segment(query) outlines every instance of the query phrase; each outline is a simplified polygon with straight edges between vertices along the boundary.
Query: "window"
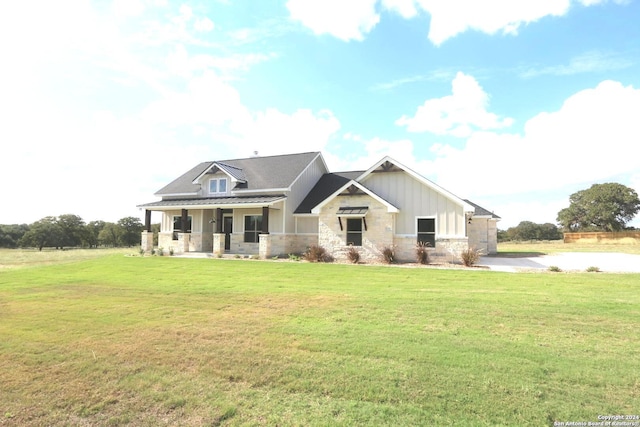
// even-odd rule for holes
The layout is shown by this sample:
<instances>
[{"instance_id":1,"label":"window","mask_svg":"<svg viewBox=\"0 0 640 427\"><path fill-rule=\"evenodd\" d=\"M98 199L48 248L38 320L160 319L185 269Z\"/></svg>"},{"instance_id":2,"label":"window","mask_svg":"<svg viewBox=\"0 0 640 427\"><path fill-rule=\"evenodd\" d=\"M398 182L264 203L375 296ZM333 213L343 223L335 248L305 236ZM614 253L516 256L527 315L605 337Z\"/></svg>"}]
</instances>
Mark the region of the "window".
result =
<instances>
[{"instance_id":1,"label":"window","mask_svg":"<svg viewBox=\"0 0 640 427\"><path fill-rule=\"evenodd\" d=\"M362 218L347 218L347 245L362 246Z\"/></svg>"},{"instance_id":2,"label":"window","mask_svg":"<svg viewBox=\"0 0 640 427\"><path fill-rule=\"evenodd\" d=\"M227 192L227 179L225 178L218 178L216 179L210 179L209 182L209 193L212 194L222 194Z\"/></svg>"},{"instance_id":3,"label":"window","mask_svg":"<svg viewBox=\"0 0 640 427\"><path fill-rule=\"evenodd\" d=\"M251 243L259 243L259 236L262 232L262 215L246 215L244 221L244 242Z\"/></svg>"},{"instance_id":4,"label":"window","mask_svg":"<svg viewBox=\"0 0 640 427\"><path fill-rule=\"evenodd\" d=\"M180 216L173 216L173 240L178 240L178 233L181 232L182 228L182 217ZM187 232L191 233L192 223L192 216L188 216L187 225Z\"/></svg>"},{"instance_id":5,"label":"window","mask_svg":"<svg viewBox=\"0 0 640 427\"><path fill-rule=\"evenodd\" d=\"M417 242L426 244L430 247L435 248L435 218L419 218L417 221Z\"/></svg>"}]
</instances>

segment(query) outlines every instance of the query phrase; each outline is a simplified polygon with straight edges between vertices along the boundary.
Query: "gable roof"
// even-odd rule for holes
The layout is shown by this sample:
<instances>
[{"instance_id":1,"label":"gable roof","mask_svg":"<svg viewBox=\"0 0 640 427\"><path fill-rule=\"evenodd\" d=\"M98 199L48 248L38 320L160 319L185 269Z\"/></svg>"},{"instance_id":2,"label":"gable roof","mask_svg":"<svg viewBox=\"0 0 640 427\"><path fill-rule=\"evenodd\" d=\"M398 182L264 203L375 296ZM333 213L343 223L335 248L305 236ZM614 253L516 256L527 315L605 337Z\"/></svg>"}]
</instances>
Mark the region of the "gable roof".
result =
<instances>
[{"instance_id":1,"label":"gable roof","mask_svg":"<svg viewBox=\"0 0 640 427\"><path fill-rule=\"evenodd\" d=\"M313 208L311 212L318 215L320 209L340 194L348 189L353 186L382 204L387 206L388 212L392 212L395 213L399 211L397 207L382 198L366 187L362 184L354 180L350 180L347 182L320 203Z\"/></svg>"},{"instance_id":2,"label":"gable roof","mask_svg":"<svg viewBox=\"0 0 640 427\"><path fill-rule=\"evenodd\" d=\"M378 171L382 172L389 171L401 170L407 173L415 179L435 191L447 198L462 206L465 212L475 212L475 207L462 199L433 182L388 156L386 156L379 161L357 178L357 182L363 182L373 173Z\"/></svg>"},{"instance_id":3,"label":"gable roof","mask_svg":"<svg viewBox=\"0 0 640 427\"><path fill-rule=\"evenodd\" d=\"M240 186L236 187L234 191L254 192L261 191L287 190L307 167L322 153L319 152L308 152L295 154L214 161L202 162L155 193L158 196L181 196L194 195L200 190L200 186L196 181L213 168L216 167L240 182L245 182Z\"/></svg>"},{"instance_id":4,"label":"gable roof","mask_svg":"<svg viewBox=\"0 0 640 427\"><path fill-rule=\"evenodd\" d=\"M502 218L497 215L496 215L492 212L472 202L467 199L463 199L475 208L474 216L480 216L489 217L493 219L500 219Z\"/></svg>"},{"instance_id":5,"label":"gable roof","mask_svg":"<svg viewBox=\"0 0 640 427\"><path fill-rule=\"evenodd\" d=\"M360 175L363 171L354 171L350 172L328 173L323 175L294 212L294 214L310 214L313 208L319 204L336 191L353 179Z\"/></svg>"}]
</instances>

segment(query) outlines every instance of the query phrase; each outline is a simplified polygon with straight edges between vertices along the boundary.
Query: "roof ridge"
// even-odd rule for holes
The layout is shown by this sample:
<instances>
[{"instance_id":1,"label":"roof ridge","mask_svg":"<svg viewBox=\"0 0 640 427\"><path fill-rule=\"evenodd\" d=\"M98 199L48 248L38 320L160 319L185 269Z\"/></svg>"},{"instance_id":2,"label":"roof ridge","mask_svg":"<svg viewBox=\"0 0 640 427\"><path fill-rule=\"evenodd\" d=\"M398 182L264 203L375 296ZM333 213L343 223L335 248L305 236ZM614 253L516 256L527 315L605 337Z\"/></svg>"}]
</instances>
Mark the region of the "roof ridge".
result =
<instances>
[{"instance_id":1,"label":"roof ridge","mask_svg":"<svg viewBox=\"0 0 640 427\"><path fill-rule=\"evenodd\" d=\"M247 160L258 159L265 159L278 157L299 156L309 154L316 154L322 153L319 151L310 151L306 152L296 153L281 154L277 155L261 156L252 156L232 159L218 160L214 160L208 161L211 163L221 163L233 161Z\"/></svg>"}]
</instances>

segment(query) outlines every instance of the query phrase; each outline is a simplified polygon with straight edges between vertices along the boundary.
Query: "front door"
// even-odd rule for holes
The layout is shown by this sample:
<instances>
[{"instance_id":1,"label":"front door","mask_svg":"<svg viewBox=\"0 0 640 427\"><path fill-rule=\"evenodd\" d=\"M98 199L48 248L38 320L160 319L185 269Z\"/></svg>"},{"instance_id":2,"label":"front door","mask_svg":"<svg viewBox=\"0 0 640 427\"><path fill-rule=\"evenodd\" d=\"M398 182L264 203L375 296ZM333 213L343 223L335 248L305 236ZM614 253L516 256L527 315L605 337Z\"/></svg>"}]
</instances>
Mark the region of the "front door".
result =
<instances>
[{"instance_id":1,"label":"front door","mask_svg":"<svg viewBox=\"0 0 640 427\"><path fill-rule=\"evenodd\" d=\"M233 217L231 216L225 216L223 219L223 231L225 235L225 251L229 251L231 246L231 236L233 225Z\"/></svg>"}]
</instances>

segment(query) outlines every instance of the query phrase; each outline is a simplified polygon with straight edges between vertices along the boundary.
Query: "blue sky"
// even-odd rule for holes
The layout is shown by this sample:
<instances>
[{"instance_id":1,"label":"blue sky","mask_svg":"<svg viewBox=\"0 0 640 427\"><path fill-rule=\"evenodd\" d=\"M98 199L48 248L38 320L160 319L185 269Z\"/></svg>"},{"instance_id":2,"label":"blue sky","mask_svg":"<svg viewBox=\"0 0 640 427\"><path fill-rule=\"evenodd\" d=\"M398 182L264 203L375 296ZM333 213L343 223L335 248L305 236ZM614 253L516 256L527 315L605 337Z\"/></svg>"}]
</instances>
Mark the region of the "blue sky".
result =
<instances>
[{"instance_id":1,"label":"blue sky","mask_svg":"<svg viewBox=\"0 0 640 427\"><path fill-rule=\"evenodd\" d=\"M331 171L366 169L387 154L463 198L467 198L501 215L500 229L516 225L523 220L555 223L557 212L568 205L569 194L597 183L618 182L640 191L640 2L632 0L445 0L233 0L177 2L166 0L67 1L6 3L0 16L0 49L4 58L0 73L1 147L0 190L4 197L0 223L29 223L47 215L78 214L86 220L114 221L125 216L144 216L135 205L155 200L153 193L200 161L297 152L322 150Z\"/></svg>"}]
</instances>

